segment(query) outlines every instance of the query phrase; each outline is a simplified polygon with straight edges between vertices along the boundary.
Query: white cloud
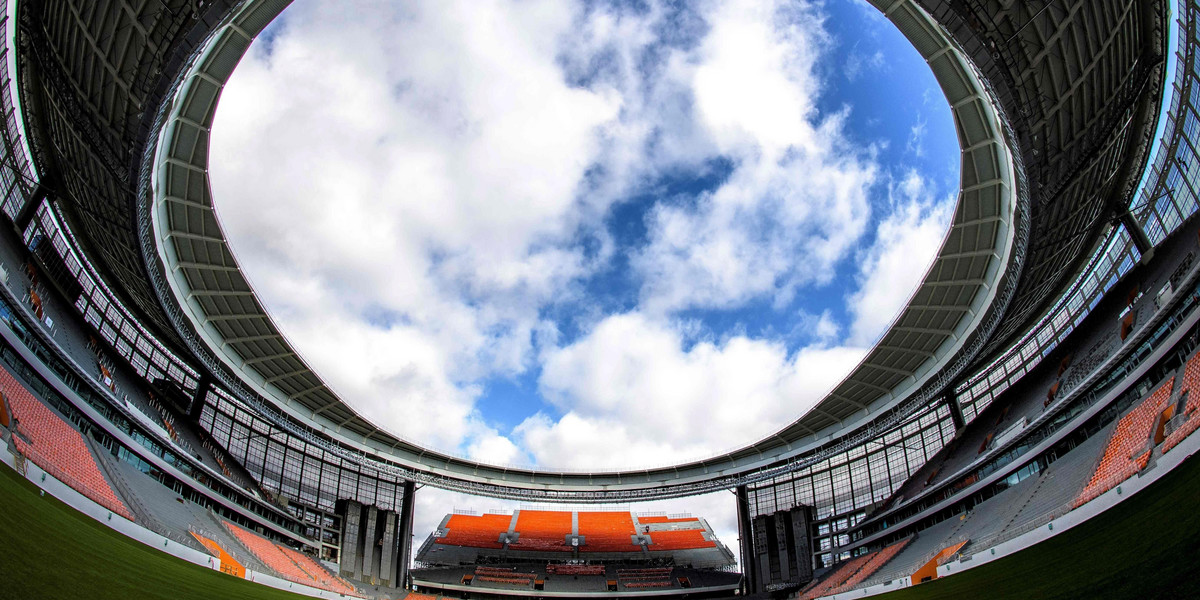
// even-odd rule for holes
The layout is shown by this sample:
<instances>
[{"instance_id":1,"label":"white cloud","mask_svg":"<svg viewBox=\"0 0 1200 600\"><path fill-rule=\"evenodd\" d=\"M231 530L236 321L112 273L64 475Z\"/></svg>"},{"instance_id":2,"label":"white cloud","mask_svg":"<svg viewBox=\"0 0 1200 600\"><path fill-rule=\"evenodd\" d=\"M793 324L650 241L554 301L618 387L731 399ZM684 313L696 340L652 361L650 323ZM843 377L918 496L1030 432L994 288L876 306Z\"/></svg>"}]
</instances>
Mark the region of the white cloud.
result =
<instances>
[{"instance_id":1,"label":"white cloud","mask_svg":"<svg viewBox=\"0 0 1200 600\"><path fill-rule=\"evenodd\" d=\"M574 468L662 465L716 454L780 429L800 415L838 381L863 355L862 348L808 347L790 357L783 344L739 336L717 342L703 340L686 349L679 331L639 313L629 313L606 318L587 336L569 346L547 353L540 382L543 395L562 409L565 416L555 421L540 413L526 420L514 432L543 466Z\"/></svg>"},{"instance_id":2,"label":"white cloud","mask_svg":"<svg viewBox=\"0 0 1200 600\"><path fill-rule=\"evenodd\" d=\"M873 222L870 197L881 172L873 149L853 149L844 133L850 109L823 115L815 109L822 90L814 66L829 48L819 4L707 2L683 8L652 2L642 9L599 3L472 1L337 4L297 0L268 45L259 42L239 66L222 99L212 143L212 181L223 226L269 311L293 343L339 394L380 425L415 441L489 462L589 468L668 462L704 456L752 441L791 422L860 360L899 279L887 279L896 244L925 244L941 210L932 204L904 205L882 219L876 250L860 250ZM810 346L789 349L783 340L731 335L711 340L703 324L678 317L685 308L735 308L765 298L781 310L799 290L820 290L857 251L865 258L849 327L827 310L795 316ZM617 249L604 221L613 206L638 193L657 194L652 184L664 174L698 172L718 158L731 167L726 181L686 199L661 197L646 214L647 244L628 250L636 302L620 315L599 314L580 283L611 265ZM538 373L540 389L549 404L510 432L484 418L477 407L485 380ZM580 338L564 341L545 309L569 305L583 323Z\"/></svg>"},{"instance_id":3,"label":"white cloud","mask_svg":"<svg viewBox=\"0 0 1200 600\"><path fill-rule=\"evenodd\" d=\"M925 153L924 141L927 134L928 122L919 116L917 120L910 129L910 135L907 144L906 151L918 158L924 157Z\"/></svg>"},{"instance_id":4,"label":"white cloud","mask_svg":"<svg viewBox=\"0 0 1200 600\"><path fill-rule=\"evenodd\" d=\"M876 243L865 253L860 262L859 289L849 298L854 321L850 327L850 342L861 345L872 344L880 337L906 304L927 272L943 241L954 210L954 197L935 199L926 181L919 174L911 171L894 186L893 195L895 202L893 210L878 226Z\"/></svg>"},{"instance_id":5,"label":"white cloud","mask_svg":"<svg viewBox=\"0 0 1200 600\"><path fill-rule=\"evenodd\" d=\"M651 311L659 312L694 307L728 308L765 295L785 304L799 285L828 282L836 265L864 232L871 213L867 194L875 178L876 166L846 144L842 131L845 112L821 118L814 109L820 86L813 70L826 42L819 16L809 7L788 7L769 2L750 4L723 4L708 15L712 30L698 50L689 76L697 120L721 155L731 158L735 169L723 185L691 202L659 204L649 218L651 243L637 255L634 265L643 275L642 303Z\"/></svg>"},{"instance_id":6,"label":"white cloud","mask_svg":"<svg viewBox=\"0 0 1200 600\"><path fill-rule=\"evenodd\" d=\"M266 53L261 44L242 62L224 93L213 141L213 184L222 220L242 263L282 328L337 390L386 427L442 447L457 448L477 430L484 436L473 447L493 447L472 406L479 390L473 382L490 374L523 372L539 337L554 330L538 318L537 308L587 269L581 250L569 242L587 217L575 201L578 185L601 150L600 126L615 119L621 99L606 89L589 90L567 85L556 62L556 47L578 17L571 6L553 2L511 4L498 2L386 4L359 11L328 3L296 2Z\"/></svg>"},{"instance_id":7,"label":"white cloud","mask_svg":"<svg viewBox=\"0 0 1200 600\"><path fill-rule=\"evenodd\" d=\"M848 54L844 68L844 74L848 81L855 81L866 72L881 69L885 64L883 52L877 49L874 53L868 55L858 50L857 42Z\"/></svg>"}]
</instances>

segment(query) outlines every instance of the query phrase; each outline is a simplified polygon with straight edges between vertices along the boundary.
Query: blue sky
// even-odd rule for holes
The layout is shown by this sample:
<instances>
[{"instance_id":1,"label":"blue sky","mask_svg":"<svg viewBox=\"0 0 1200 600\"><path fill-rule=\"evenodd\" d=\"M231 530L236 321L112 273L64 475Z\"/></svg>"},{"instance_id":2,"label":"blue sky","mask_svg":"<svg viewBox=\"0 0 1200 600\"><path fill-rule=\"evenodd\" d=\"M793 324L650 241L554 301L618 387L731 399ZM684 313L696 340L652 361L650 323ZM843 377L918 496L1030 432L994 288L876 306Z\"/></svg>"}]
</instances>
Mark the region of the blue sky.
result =
<instances>
[{"instance_id":1,"label":"blue sky","mask_svg":"<svg viewBox=\"0 0 1200 600\"><path fill-rule=\"evenodd\" d=\"M225 90L214 127L211 177L219 216L243 267L280 327L333 388L369 417L404 437L480 460L555 468L609 468L660 464L705 456L752 441L798 417L857 363L907 299L940 244L951 214L958 175L958 150L948 106L919 55L879 13L860 0L805 3L433 2L347 4L298 0L255 45Z\"/></svg>"}]
</instances>

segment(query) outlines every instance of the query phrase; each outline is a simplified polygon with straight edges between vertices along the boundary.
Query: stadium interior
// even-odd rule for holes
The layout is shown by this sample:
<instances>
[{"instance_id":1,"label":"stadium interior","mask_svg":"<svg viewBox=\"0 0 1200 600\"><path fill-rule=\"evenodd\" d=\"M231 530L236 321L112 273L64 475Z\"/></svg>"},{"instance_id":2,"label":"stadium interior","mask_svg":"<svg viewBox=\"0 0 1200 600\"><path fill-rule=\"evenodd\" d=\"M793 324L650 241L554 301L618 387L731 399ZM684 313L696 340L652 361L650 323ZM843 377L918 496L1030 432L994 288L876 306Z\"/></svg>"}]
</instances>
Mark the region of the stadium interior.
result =
<instances>
[{"instance_id":1,"label":"stadium interior","mask_svg":"<svg viewBox=\"0 0 1200 600\"><path fill-rule=\"evenodd\" d=\"M589 473L537 471L478 463L417 446L375 426L337 396L281 335L241 272L216 220L207 178L208 136L222 87L255 37L289 4L288 0L3 0L5 60L1 65L0 248L0 493L9 516L58 523L69 513L99 522L97 544L132 544L179 565L178 598L204 587L201 570L247 582L229 597L421 598L787 597L989 597L1126 597L1133 584L1150 598L1200 594L1193 558L1200 535L1192 518L1200 427L1200 200L1200 0L1152 0L870 0L927 59L952 109L961 147L962 180L953 222L937 259L900 316L858 367L809 412L768 438L726 455L663 468ZM0 520L21 576L0 584L0 597L83 597L81 584L113 598L133 592L94 570L35 564L51 542L12 520ZM630 503L724 491L738 508L739 540L719 540L704 515L637 512ZM413 531L415 499L425 486L528 503L518 510L447 513L434 531ZM1161 553L1099 553L1103 543L1137 548L1136 534L1118 529L1139 519L1167 527ZM1108 578L1091 574L1085 562L1122 563ZM162 585L148 575L128 578L134 590ZM51 588L51 577L80 584ZM66 540L63 552L89 553Z\"/></svg>"}]
</instances>

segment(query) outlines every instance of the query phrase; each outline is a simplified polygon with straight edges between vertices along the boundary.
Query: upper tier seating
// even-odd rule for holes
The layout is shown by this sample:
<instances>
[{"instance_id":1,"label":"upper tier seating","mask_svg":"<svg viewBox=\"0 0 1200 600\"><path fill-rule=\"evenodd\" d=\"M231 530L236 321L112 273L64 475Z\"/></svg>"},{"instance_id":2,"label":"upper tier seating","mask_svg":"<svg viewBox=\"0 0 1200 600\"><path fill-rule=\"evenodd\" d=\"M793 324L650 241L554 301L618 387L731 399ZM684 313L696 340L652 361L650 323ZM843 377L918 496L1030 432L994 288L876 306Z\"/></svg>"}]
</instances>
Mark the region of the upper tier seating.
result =
<instances>
[{"instance_id":1,"label":"upper tier seating","mask_svg":"<svg viewBox=\"0 0 1200 600\"><path fill-rule=\"evenodd\" d=\"M504 546L499 542L500 534L507 532L511 521L511 515L504 515L488 514L479 516L455 514L451 516L446 526L446 536L436 539L437 543L456 546L491 549L500 549Z\"/></svg>"},{"instance_id":2,"label":"upper tier seating","mask_svg":"<svg viewBox=\"0 0 1200 600\"><path fill-rule=\"evenodd\" d=\"M1164 409L1173 389L1174 377L1163 384L1119 421L1111 436L1099 465L1088 484L1074 501L1073 506L1078 507L1092 500L1121 483L1145 467L1153 450L1150 440L1159 416Z\"/></svg>"},{"instance_id":3,"label":"upper tier seating","mask_svg":"<svg viewBox=\"0 0 1200 600\"><path fill-rule=\"evenodd\" d=\"M284 578L294 582L342 594L351 594L355 592L354 588L344 581L331 575L314 561L300 559L308 558L295 551L275 544L269 540L225 520L224 525L247 549L269 567L277 572Z\"/></svg>"},{"instance_id":4,"label":"upper tier seating","mask_svg":"<svg viewBox=\"0 0 1200 600\"><path fill-rule=\"evenodd\" d=\"M510 545L511 550L570 551L570 547L565 544L565 537L572 532L572 513L564 511L547 511L523 510L519 512L516 530L519 534L517 542Z\"/></svg>"},{"instance_id":5,"label":"upper tier seating","mask_svg":"<svg viewBox=\"0 0 1200 600\"><path fill-rule=\"evenodd\" d=\"M629 552L640 551L641 546L633 544L631 536L635 534L633 522L629 512L579 512L578 517L578 533L584 537L585 543L580 547L580 551L591 552Z\"/></svg>"},{"instance_id":6,"label":"upper tier seating","mask_svg":"<svg viewBox=\"0 0 1200 600\"><path fill-rule=\"evenodd\" d=\"M649 547L651 551L674 550L680 550L716 547L715 542L703 539L703 529L695 529L691 530L649 532L652 543Z\"/></svg>"},{"instance_id":7,"label":"upper tier seating","mask_svg":"<svg viewBox=\"0 0 1200 600\"><path fill-rule=\"evenodd\" d=\"M689 522L697 522L700 520L695 517L670 518L665 516L640 516L637 521L641 524L676 523Z\"/></svg>"},{"instance_id":8,"label":"upper tier seating","mask_svg":"<svg viewBox=\"0 0 1200 600\"><path fill-rule=\"evenodd\" d=\"M103 507L131 521L135 518L103 476L81 434L39 401L5 369L0 368L0 388L10 406L20 434L12 437L17 450L45 471ZM28 444L21 436L28 438Z\"/></svg>"}]
</instances>

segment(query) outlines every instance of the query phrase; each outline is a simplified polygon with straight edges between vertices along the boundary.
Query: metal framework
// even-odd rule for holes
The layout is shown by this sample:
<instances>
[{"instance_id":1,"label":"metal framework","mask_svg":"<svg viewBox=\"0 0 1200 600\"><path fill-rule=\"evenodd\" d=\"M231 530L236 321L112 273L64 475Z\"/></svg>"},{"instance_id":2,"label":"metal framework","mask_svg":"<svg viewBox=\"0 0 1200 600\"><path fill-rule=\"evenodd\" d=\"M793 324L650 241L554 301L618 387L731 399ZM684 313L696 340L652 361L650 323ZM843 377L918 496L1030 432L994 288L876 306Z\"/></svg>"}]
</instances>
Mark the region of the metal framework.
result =
<instances>
[{"instance_id":1,"label":"metal framework","mask_svg":"<svg viewBox=\"0 0 1200 600\"><path fill-rule=\"evenodd\" d=\"M1176 67L1170 89L1171 97L1160 128L1162 133L1150 167L1128 207L1155 246L1200 208L1196 193L1200 188L1200 158L1196 138L1200 131L1200 66L1195 57L1200 43L1200 2L1188 0L1181 7L1177 31ZM869 443L822 464L823 468L786 476L752 486L748 493L752 514L769 513L794 501L817 506L819 516L827 519L817 530L817 552L848 545L848 532L862 517L863 511L882 495L888 495L898 486L888 487L888 479L879 477L882 471L903 472L917 450L927 454L941 447L940 441L925 434L910 437L896 436ZM968 423L994 399L1044 358L1080 324L1103 295L1141 258L1133 242L1123 228L1112 231L1092 256L1082 274L1046 315L1003 354L981 368L974 376L958 386L956 396ZM1034 431L1040 423L1064 423L1060 416L1073 397L1086 392L1109 364L1116 364L1142 350L1141 339L1160 330L1148 325L1094 370L1086 370L1080 379L1065 381L1057 402L1027 430ZM981 455L966 468L1016 457L1011 448L1029 442L1016 438ZM886 457L882 451L888 442L893 444ZM827 563L835 557L825 556Z\"/></svg>"},{"instance_id":2,"label":"metal framework","mask_svg":"<svg viewBox=\"0 0 1200 600\"><path fill-rule=\"evenodd\" d=\"M963 153L960 196L952 227L935 264L901 316L860 366L813 410L769 438L723 456L659 469L602 473L545 472L485 465L421 448L374 426L333 394L281 336L237 267L213 215L207 177L208 132L221 88L254 37L289 1L24 0L20 6L21 109L40 183L56 209L41 212L65 231L66 254L78 253L76 278L91 277L103 293L76 303L82 314L99 305L117 305L148 339L128 346L152 349L140 361L153 363L156 350L197 360L188 368L214 378L216 392L207 392L206 427L223 432L224 417L247 428L260 421L327 465L377 474L380 480L413 480L472 493L537 500L611 502L686 495L766 481L807 481L817 504L827 499L834 514L900 484L912 470L911 462L935 453L953 428L942 398L946 389L968 390L996 364L998 352L1043 314L1098 245L1115 206L1126 206L1140 177L1160 96L1164 2L1094 1L1096 12L1047 3L872 0L926 58L952 107ZM886 469L869 471L870 491L843 486L839 477L859 455L886 456ZM265 466L256 475L282 489L285 481ZM10 125L4 134L6 148L20 148L19 132ZM904 469L892 467L896 451L906 452ZM1020 343L1021 362L1039 359ZM320 504L324 483L316 483L311 500ZM978 403L964 402L964 412L973 417ZM299 478L295 493L307 497Z\"/></svg>"},{"instance_id":3,"label":"metal framework","mask_svg":"<svg viewBox=\"0 0 1200 600\"><path fill-rule=\"evenodd\" d=\"M892 330L854 372L819 405L794 424L766 440L731 455L655 472L584 474L522 472L529 485L563 488L606 484L616 489L637 485L660 490L662 486L711 477L711 473L754 470L782 457L794 456L830 438L838 430L860 426L908 402L935 396L976 353L990 326L1003 311L1004 299L1013 292L1015 281L1004 277L1020 259L1025 237L1016 225L1016 178L1001 123L968 63L918 8L911 4L894 6L889 14L923 52L946 92L962 136L964 171L959 210L937 261ZM212 200L202 166L207 154L207 129L230 65L249 45L248 27L235 17L238 25L217 36L180 86L162 129L151 185L154 244L175 302L187 312L198 342L186 326L179 328L198 356L210 352L213 371L232 373L221 378L236 387L235 373L249 385L243 396L268 397L301 423L357 444L363 450L387 454L408 467L519 485L515 472L429 452L378 429L335 396L305 364L276 329L239 271L211 211Z\"/></svg>"}]
</instances>

